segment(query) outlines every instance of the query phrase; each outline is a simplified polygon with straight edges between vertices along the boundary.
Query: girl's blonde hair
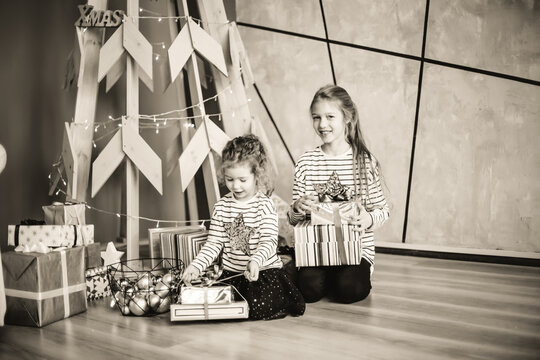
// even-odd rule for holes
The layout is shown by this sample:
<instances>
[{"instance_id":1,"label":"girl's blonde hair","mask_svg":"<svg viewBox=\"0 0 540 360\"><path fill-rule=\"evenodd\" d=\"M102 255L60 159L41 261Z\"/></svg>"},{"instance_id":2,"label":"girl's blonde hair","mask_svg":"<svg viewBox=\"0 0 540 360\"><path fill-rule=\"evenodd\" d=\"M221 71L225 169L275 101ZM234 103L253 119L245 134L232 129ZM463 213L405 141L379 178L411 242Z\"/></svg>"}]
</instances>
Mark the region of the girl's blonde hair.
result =
<instances>
[{"instance_id":1,"label":"girl's blonde hair","mask_svg":"<svg viewBox=\"0 0 540 360\"><path fill-rule=\"evenodd\" d=\"M227 142L222 152L222 164L220 168L220 179L223 183L225 169L237 166L238 164L247 163L255 177L257 186L259 190L268 196L272 195L273 189L273 185L271 179L269 161L263 145L257 136L251 134L243 136L239 136Z\"/></svg>"},{"instance_id":2,"label":"girl's blonde hair","mask_svg":"<svg viewBox=\"0 0 540 360\"><path fill-rule=\"evenodd\" d=\"M315 93L309 109L312 110L314 105L320 101L330 101L336 103L342 111L346 125L345 131L346 141L350 144L353 151L353 159L357 160L353 163L355 176L357 172L356 168L358 165L360 179L367 179L368 173L366 158L370 159L371 166L375 166L375 171L378 171L379 166L378 162L367 147L360 127L360 122L357 108L351 97L346 90L339 86L330 84L322 87ZM355 196L361 195L357 190Z\"/></svg>"}]
</instances>

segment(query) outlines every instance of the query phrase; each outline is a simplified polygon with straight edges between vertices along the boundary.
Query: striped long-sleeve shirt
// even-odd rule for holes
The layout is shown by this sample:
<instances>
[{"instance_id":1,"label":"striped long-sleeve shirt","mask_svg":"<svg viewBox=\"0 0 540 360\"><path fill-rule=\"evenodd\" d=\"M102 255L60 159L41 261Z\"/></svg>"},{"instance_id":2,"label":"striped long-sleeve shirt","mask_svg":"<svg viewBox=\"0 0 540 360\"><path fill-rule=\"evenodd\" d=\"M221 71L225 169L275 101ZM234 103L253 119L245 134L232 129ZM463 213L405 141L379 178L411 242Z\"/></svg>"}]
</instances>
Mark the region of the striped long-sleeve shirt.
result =
<instances>
[{"instance_id":1,"label":"striped long-sleeve shirt","mask_svg":"<svg viewBox=\"0 0 540 360\"><path fill-rule=\"evenodd\" d=\"M372 226L364 232L361 238L364 258L373 264L375 252L373 231L381 226L389 218L389 209L382 188L377 164L375 159L365 154L365 159L367 171L361 177L358 167L356 177L353 171L353 153L351 148L344 154L333 156L325 154L319 146L315 149L307 152L301 156L296 165L292 199L293 203L303 195L315 193L313 184L325 183L335 170L338 175L340 182L351 190L353 197L356 196L355 181L359 194L359 198L366 210L371 216L373 220ZM305 215L294 211L292 207L289 211L289 220L292 226L305 219Z\"/></svg>"},{"instance_id":2,"label":"striped long-sleeve shirt","mask_svg":"<svg viewBox=\"0 0 540 360\"><path fill-rule=\"evenodd\" d=\"M247 202L238 202L230 192L221 198L214 206L207 241L192 263L200 272L206 269L219 255L223 249L222 260L224 269L235 272L244 272L249 261L257 262L261 270L272 268L281 268L283 264L277 253L278 235L278 218L272 199L259 192ZM228 235L231 228L240 233L249 234L246 238L249 251L238 243L239 239Z\"/></svg>"}]
</instances>

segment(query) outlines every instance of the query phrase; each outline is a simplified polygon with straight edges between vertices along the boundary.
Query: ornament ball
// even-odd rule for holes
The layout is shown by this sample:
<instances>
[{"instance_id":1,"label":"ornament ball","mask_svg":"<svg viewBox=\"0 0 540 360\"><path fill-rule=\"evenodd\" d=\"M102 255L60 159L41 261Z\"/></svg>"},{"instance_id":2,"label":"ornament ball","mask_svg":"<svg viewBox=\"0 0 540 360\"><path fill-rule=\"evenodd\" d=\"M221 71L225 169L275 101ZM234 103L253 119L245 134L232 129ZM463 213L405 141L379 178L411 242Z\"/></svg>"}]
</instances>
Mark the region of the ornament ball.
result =
<instances>
[{"instance_id":1,"label":"ornament ball","mask_svg":"<svg viewBox=\"0 0 540 360\"><path fill-rule=\"evenodd\" d=\"M7 161L7 154L5 149L0 143L0 173L3 171L6 165Z\"/></svg>"}]
</instances>

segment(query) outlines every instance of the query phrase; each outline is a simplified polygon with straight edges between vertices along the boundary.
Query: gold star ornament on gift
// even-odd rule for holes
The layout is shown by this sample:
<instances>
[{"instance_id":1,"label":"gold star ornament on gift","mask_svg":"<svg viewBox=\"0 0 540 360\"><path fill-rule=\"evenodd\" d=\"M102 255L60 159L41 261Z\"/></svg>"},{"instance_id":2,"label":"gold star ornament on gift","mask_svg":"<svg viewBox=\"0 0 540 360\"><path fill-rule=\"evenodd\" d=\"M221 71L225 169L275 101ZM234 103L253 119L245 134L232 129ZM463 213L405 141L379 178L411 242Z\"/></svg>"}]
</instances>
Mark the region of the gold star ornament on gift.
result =
<instances>
[{"instance_id":1,"label":"gold star ornament on gift","mask_svg":"<svg viewBox=\"0 0 540 360\"><path fill-rule=\"evenodd\" d=\"M252 236L256 233L256 229L251 227L246 226L244 222L243 215L240 213L233 221L228 223L224 223L225 231L230 240L233 250L240 250L245 254L249 256L250 254L249 241Z\"/></svg>"}]
</instances>

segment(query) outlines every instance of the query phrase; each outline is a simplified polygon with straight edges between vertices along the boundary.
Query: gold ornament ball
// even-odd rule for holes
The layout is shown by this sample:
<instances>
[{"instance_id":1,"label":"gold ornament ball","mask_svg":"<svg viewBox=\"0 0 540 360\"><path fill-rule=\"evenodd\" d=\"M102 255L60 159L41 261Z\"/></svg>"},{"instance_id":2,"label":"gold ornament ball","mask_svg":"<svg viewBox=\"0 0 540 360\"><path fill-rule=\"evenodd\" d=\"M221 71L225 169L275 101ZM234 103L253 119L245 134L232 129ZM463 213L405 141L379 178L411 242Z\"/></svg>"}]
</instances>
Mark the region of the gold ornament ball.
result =
<instances>
[{"instance_id":1,"label":"gold ornament ball","mask_svg":"<svg viewBox=\"0 0 540 360\"><path fill-rule=\"evenodd\" d=\"M148 297L147 302L151 309L155 311L159 306L161 302L161 300L160 296L154 293L152 293L148 295Z\"/></svg>"},{"instance_id":2,"label":"gold ornament ball","mask_svg":"<svg viewBox=\"0 0 540 360\"><path fill-rule=\"evenodd\" d=\"M139 316L143 315L147 312L148 308L148 304L144 296L138 295L138 294L134 296L132 300L129 304L129 308L131 312L132 313L137 316Z\"/></svg>"},{"instance_id":3,"label":"gold ornament ball","mask_svg":"<svg viewBox=\"0 0 540 360\"><path fill-rule=\"evenodd\" d=\"M171 273L166 273L168 274L163 275L162 282L170 286L171 282L172 282L173 278Z\"/></svg>"},{"instance_id":4,"label":"gold ornament ball","mask_svg":"<svg viewBox=\"0 0 540 360\"><path fill-rule=\"evenodd\" d=\"M3 171L6 165L7 161L7 154L5 149L0 143L0 173Z\"/></svg>"},{"instance_id":5,"label":"gold ornament ball","mask_svg":"<svg viewBox=\"0 0 540 360\"><path fill-rule=\"evenodd\" d=\"M137 287L142 290L148 290L148 289L150 285L150 281L151 281L148 273L144 273L139 279L136 284Z\"/></svg>"},{"instance_id":6,"label":"gold ornament ball","mask_svg":"<svg viewBox=\"0 0 540 360\"><path fill-rule=\"evenodd\" d=\"M169 285L166 284L162 282L159 282L155 287L155 293L161 297L162 298L166 298L169 293L170 290Z\"/></svg>"},{"instance_id":7,"label":"gold ornament ball","mask_svg":"<svg viewBox=\"0 0 540 360\"><path fill-rule=\"evenodd\" d=\"M127 315L131 314L130 313L130 309L128 305L125 305L121 307L121 310L122 314Z\"/></svg>"},{"instance_id":8,"label":"gold ornament ball","mask_svg":"<svg viewBox=\"0 0 540 360\"><path fill-rule=\"evenodd\" d=\"M169 311L171 303L170 298L163 298L159 306L156 311L158 313L163 313Z\"/></svg>"}]
</instances>

